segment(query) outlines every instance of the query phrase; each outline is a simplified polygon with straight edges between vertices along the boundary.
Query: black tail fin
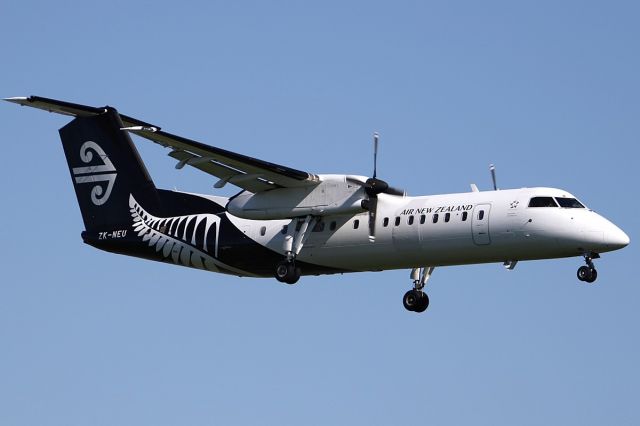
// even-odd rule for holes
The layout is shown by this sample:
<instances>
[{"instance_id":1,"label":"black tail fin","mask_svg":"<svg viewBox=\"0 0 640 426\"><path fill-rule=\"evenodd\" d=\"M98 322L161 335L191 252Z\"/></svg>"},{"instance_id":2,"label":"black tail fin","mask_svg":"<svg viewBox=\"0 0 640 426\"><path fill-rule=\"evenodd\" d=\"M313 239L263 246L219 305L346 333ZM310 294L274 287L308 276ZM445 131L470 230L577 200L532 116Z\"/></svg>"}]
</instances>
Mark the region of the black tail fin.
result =
<instances>
[{"instance_id":1,"label":"black tail fin","mask_svg":"<svg viewBox=\"0 0 640 426\"><path fill-rule=\"evenodd\" d=\"M138 200L151 207L158 206L158 196L155 186L127 132L121 129L123 125L116 109L108 108L103 114L86 117L79 116L59 130L61 139L84 222L87 231L95 231L109 229L130 223L129 198L131 194Z\"/></svg>"}]
</instances>

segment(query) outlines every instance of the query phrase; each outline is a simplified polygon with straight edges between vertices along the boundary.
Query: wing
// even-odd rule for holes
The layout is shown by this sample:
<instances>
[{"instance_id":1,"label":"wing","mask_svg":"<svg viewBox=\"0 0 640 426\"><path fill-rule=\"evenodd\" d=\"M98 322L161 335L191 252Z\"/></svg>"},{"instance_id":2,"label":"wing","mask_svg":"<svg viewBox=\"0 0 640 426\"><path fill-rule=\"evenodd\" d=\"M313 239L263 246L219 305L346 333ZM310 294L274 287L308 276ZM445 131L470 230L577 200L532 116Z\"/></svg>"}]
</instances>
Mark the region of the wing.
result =
<instances>
[{"instance_id":1,"label":"wing","mask_svg":"<svg viewBox=\"0 0 640 426\"><path fill-rule=\"evenodd\" d=\"M171 149L168 155L179 161L175 167L179 169L187 165L194 167L218 178L215 187L220 188L228 182L241 188L255 193L283 187L300 187L317 185L320 181L317 175L225 150L165 132L159 127L125 115L120 114L125 130L163 146ZM71 116L86 116L102 114L111 107L106 106L98 108L35 96L27 97L7 98L10 102Z\"/></svg>"}]
</instances>

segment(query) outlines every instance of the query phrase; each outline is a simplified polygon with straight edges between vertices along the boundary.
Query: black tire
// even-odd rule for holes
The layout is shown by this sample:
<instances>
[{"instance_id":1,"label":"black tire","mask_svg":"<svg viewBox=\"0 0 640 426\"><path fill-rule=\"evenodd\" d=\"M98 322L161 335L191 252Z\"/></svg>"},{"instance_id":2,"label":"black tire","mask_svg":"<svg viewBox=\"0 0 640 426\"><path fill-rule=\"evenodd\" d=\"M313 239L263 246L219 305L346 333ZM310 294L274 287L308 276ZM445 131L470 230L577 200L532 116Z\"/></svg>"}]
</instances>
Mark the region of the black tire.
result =
<instances>
[{"instance_id":1,"label":"black tire","mask_svg":"<svg viewBox=\"0 0 640 426\"><path fill-rule=\"evenodd\" d=\"M301 275L301 270L298 266L297 268L293 263L290 263L288 267L288 276L285 280L284 282L291 285L297 283Z\"/></svg>"},{"instance_id":2,"label":"black tire","mask_svg":"<svg viewBox=\"0 0 640 426\"><path fill-rule=\"evenodd\" d=\"M403 304L405 308L409 311L415 311L419 305L421 299L420 294L417 290L411 290L406 292L403 298Z\"/></svg>"},{"instance_id":3,"label":"black tire","mask_svg":"<svg viewBox=\"0 0 640 426\"><path fill-rule=\"evenodd\" d=\"M286 282L287 279L289 275L289 267L290 263L286 261L281 261L283 262L278 263L275 270L275 277L278 281L282 282Z\"/></svg>"},{"instance_id":4,"label":"black tire","mask_svg":"<svg viewBox=\"0 0 640 426\"><path fill-rule=\"evenodd\" d=\"M421 292L421 296L418 300L418 305L414 311L419 313L423 312L428 308L429 304L429 298L427 294L423 292Z\"/></svg>"},{"instance_id":5,"label":"black tire","mask_svg":"<svg viewBox=\"0 0 640 426\"><path fill-rule=\"evenodd\" d=\"M577 276L580 281L588 281L592 275L592 269L587 266L581 266L577 271Z\"/></svg>"},{"instance_id":6,"label":"black tire","mask_svg":"<svg viewBox=\"0 0 640 426\"><path fill-rule=\"evenodd\" d=\"M591 268L589 277L584 280L588 283L592 283L596 281L597 277L597 272L595 268Z\"/></svg>"}]
</instances>

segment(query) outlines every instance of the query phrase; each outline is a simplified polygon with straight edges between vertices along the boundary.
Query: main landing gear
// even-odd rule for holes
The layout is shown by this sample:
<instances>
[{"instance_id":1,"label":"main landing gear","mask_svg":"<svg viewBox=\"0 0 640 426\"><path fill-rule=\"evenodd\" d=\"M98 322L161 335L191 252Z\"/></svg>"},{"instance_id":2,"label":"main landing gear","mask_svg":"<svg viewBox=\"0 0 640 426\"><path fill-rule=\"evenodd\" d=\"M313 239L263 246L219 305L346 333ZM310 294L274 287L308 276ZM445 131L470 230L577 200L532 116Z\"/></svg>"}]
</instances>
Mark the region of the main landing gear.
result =
<instances>
[{"instance_id":1,"label":"main landing gear","mask_svg":"<svg viewBox=\"0 0 640 426\"><path fill-rule=\"evenodd\" d=\"M591 283L595 282L597 278L597 271L593 263L593 259L600 258L599 254L595 253L589 253L584 255L586 266L581 266L577 271L577 276L579 280L584 282Z\"/></svg>"},{"instance_id":2,"label":"main landing gear","mask_svg":"<svg viewBox=\"0 0 640 426\"><path fill-rule=\"evenodd\" d=\"M410 276L414 283L414 288L406 293L403 298L403 304L406 310L420 313L425 311L429 305L429 297L423 290L435 267L423 267L421 268L412 268Z\"/></svg>"},{"instance_id":3,"label":"main landing gear","mask_svg":"<svg viewBox=\"0 0 640 426\"><path fill-rule=\"evenodd\" d=\"M301 275L301 268L297 267L294 260L285 260L278 263L276 268L275 275L276 279L281 282L289 284L295 284L299 279Z\"/></svg>"},{"instance_id":4,"label":"main landing gear","mask_svg":"<svg viewBox=\"0 0 640 426\"><path fill-rule=\"evenodd\" d=\"M314 216L307 215L302 223L295 219L287 226L287 232L284 238L283 246L283 250L286 256L286 259L278 263L275 269L275 277L278 281L290 284L295 284L299 279L301 275L301 271L300 267L296 266L296 259L315 224L317 220Z\"/></svg>"}]
</instances>

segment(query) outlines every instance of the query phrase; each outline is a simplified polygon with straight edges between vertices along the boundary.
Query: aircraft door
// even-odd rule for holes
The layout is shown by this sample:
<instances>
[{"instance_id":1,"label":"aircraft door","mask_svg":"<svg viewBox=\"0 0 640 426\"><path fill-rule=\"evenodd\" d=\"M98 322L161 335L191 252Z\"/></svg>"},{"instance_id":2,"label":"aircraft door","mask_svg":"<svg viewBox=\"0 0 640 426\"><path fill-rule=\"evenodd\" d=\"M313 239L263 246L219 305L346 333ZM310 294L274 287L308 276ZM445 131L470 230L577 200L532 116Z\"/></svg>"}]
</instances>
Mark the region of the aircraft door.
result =
<instances>
[{"instance_id":1,"label":"aircraft door","mask_svg":"<svg viewBox=\"0 0 640 426\"><path fill-rule=\"evenodd\" d=\"M485 245L490 244L489 220L491 204L480 204L475 206L472 217L472 224L473 240L476 245Z\"/></svg>"}]
</instances>

